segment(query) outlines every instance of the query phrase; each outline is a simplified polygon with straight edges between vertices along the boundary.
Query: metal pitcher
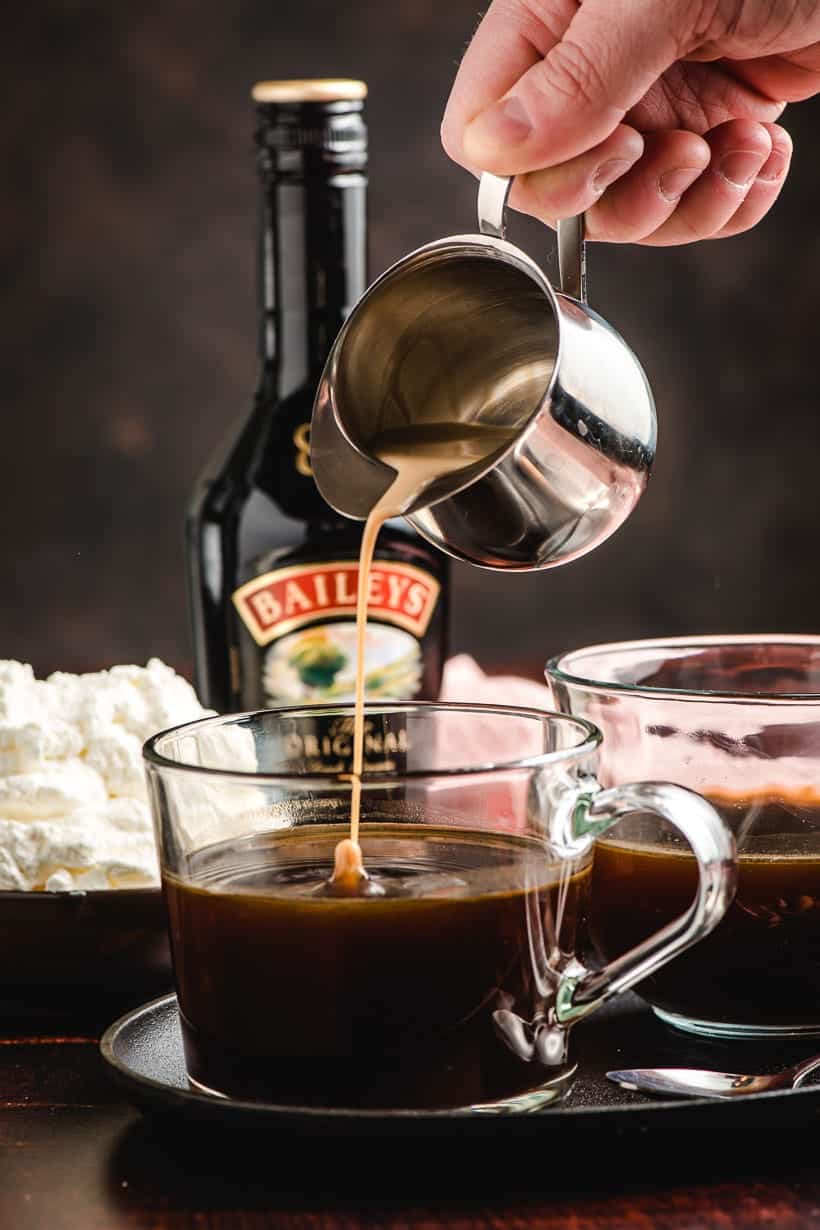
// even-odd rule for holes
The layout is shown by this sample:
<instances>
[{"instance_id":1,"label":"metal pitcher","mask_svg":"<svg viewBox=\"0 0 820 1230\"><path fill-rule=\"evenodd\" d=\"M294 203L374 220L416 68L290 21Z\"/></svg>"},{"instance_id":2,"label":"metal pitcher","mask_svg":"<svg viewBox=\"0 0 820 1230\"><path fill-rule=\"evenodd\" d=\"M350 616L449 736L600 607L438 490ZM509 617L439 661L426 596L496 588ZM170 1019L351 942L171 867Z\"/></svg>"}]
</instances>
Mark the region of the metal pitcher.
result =
<instances>
[{"instance_id":1,"label":"metal pitcher","mask_svg":"<svg viewBox=\"0 0 820 1230\"><path fill-rule=\"evenodd\" d=\"M417 422L476 422L513 429L512 442L502 451L440 479L403 513L425 538L450 555L482 567L519 570L542 569L567 562L598 546L624 522L642 494L655 456L656 420L652 393L637 358L616 331L586 304L583 217L564 220L558 225L559 292L536 263L504 238L506 203L512 181L484 173L478 193L479 234L447 237L419 248L396 263L371 285L345 322L328 357L314 405L311 434L312 469L321 494L334 509L351 518L364 519L391 482L395 471L368 453L369 442L386 429Z\"/></svg>"}]
</instances>

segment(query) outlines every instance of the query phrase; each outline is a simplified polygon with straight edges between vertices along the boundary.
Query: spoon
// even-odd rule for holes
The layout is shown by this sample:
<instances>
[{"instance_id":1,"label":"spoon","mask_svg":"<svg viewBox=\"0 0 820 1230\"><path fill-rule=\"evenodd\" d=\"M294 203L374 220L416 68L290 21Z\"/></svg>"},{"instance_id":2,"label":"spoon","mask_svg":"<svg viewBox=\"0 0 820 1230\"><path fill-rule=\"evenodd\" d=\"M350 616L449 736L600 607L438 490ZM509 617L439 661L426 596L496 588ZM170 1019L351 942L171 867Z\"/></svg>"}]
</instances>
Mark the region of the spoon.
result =
<instances>
[{"instance_id":1,"label":"spoon","mask_svg":"<svg viewBox=\"0 0 820 1230\"><path fill-rule=\"evenodd\" d=\"M684 1068L653 1068L610 1071L606 1073L608 1079L628 1090L650 1094L684 1097L714 1097L727 1099L752 1094L798 1087L809 1074L820 1067L820 1054L773 1075L753 1075Z\"/></svg>"}]
</instances>

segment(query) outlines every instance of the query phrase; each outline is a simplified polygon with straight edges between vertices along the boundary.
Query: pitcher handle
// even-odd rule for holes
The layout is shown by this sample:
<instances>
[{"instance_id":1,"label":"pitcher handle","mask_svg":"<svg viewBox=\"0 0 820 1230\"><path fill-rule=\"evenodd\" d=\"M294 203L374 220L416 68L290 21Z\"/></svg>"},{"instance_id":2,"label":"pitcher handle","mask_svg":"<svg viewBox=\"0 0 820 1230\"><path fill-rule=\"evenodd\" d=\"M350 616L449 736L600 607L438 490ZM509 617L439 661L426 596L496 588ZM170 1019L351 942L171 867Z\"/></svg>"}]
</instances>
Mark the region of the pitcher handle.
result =
<instances>
[{"instance_id":1,"label":"pitcher handle","mask_svg":"<svg viewBox=\"0 0 820 1230\"><path fill-rule=\"evenodd\" d=\"M559 286L562 293L583 303L587 302L585 237L584 214L558 220L557 235ZM506 230L506 208L513 177L500 177L485 171L480 178L478 196L478 220L480 233L504 239Z\"/></svg>"},{"instance_id":2,"label":"pitcher handle","mask_svg":"<svg viewBox=\"0 0 820 1230\"><path fill-rule=\"evenodd\" d=\"M650 782L616 787L587 797L577 806L573 825L576 837L601 835L620 819L637 812L653 813L677 828L689 844L698 863L699 881L695 899L688 910L643 942L597 971L579 970L577 964L563 974L557 990L555 1012L558 1023L571 1024L621 992L627 990L712 931L722 919L735 895L737 871L734 835L714 808L703 798L682 786Z\"/></svg>"}]
</instances>

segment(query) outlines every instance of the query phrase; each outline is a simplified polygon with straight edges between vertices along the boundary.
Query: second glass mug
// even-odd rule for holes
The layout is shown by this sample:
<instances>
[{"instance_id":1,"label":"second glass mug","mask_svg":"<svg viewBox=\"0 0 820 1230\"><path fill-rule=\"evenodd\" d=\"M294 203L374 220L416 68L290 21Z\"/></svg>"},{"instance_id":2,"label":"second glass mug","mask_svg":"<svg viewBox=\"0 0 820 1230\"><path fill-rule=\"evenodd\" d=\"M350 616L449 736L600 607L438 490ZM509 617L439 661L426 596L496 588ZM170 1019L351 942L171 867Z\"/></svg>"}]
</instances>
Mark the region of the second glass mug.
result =
<instances>
[{"instance_id":1,"label":"second glass mug","mask_svg":"<svg viewBox=\"0 0 820 1230\"><path fill-rule=\"evenodd\" d=\"M588 646L549 661L546 674L558 709L594 722L604 734L598 774L605 787L648 773L686 786L711 799L735 834L738 860L738 891L725 920L704 943L647 979L638 990L662 1019L680 1029L718 1038L820 1036L820 636L766 634L686 637ZM603 958L630 946L675 914L690 896L697 872L678 835L652 817L634 814L605 837L596 852L591 932Z\"/></svg>"},{"instance_id":2,"label":"second glass mug","mask_svg":"<svg viewBox=\"0 0 820 1230\"><path fill-rule=\"evenodd\" d=\"M368 709L360 837L375 896L339 896L327 890L335 844L349 828L352 708L324 705L205 719L159 735L146 743L145 758L167 903L188 1075L205 1092L290 1106L501 1113L538 1109L566 1095L574 1072L568 1049L569 1027L709 933L723 917L734 891L734 842L728 828L707 801L679 786L653 782L602 790L594 775L601 735L589 721L533 710L450 704L394 704ZM693 902L675 921L596 972L580 963L594 842L615 822L634 811L650 812L675 826L693 851L700 872Z\"/></svg>"}]
</instances>

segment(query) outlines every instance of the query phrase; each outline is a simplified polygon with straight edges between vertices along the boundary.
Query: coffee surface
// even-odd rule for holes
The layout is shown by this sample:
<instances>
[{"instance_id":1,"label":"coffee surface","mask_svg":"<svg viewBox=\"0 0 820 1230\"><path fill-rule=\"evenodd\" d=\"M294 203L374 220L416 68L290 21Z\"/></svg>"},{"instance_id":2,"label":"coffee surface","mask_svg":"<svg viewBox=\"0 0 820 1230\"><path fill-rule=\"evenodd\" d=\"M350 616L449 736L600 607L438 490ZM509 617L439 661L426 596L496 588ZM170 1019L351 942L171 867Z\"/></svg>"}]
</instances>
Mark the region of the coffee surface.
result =
<instances>
[{"instance_id":1,"label":"coffee surface","mask_svg":"<svg viewBox=\"0 0 820 1230\"><path fill-rule=\"evenodd\" d=\"M637 993L659 1008L693 1019L735 1024L778 1026L820 1024L820 810L793 808L780 800L711 798L740 838L737 896L715 932L640 984ZM698 871L692 855L680 847L603 839L597 844L594 862L591 916L593 940L606 959L618 956L685 911L694 899Z\"/></svg>"},{"instance_id":2,"label":"coffee surface","mask_svg":"<svg viewBox=\"0 0 820 1230\"><path fill-rule=\"evenodd\" d=\"M188 1073L205 1087L239 1097L303 1106L444 1108L494 1101L536 1089L560 1069L563 1055L543 1056L533 1042L543 1013L544 963L572 952L587 912L589 863L563 870L548 860L542 841L414 824L369 824L365 828L369 881L383 890L380 896L330 896L324 891L340 834L339 826L308 825L288 833L262 834L199 851L184 882L169 876L165 879Z\"/></svg>"}]
</instances>

